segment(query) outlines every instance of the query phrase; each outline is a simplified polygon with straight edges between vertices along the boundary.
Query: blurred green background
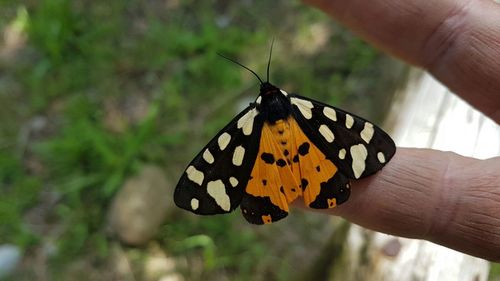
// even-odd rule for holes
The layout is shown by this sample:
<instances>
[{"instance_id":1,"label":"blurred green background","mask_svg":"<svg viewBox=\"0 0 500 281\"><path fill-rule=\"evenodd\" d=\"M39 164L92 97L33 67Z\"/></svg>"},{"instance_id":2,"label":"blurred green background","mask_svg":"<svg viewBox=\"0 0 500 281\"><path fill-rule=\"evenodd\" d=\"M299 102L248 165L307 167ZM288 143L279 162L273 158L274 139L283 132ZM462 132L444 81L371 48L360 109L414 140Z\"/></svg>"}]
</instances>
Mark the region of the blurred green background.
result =
<instances>
[{"instance_id":1,"label":"blurred green background","mask_svg":"<svg viewBox=\"0 0 500 281\"><path fill-rule=\"evenodd\" d=\"M354 112L378 123L383 121L395 89L407 74L403 65L381 54L319 12L296 1L192 1L184 0L118 1L50 0L17 2L3 0L0 5L0 105L0 244L14 244L21 250L22 260L11 280L160 280L205 280L309 280L313 276L327 276L333 261L339 267L343 241L348 225L341 221L317 214L295 211L285 220L270 226L258 227L247 224L238 212L227 216L199 217L175 208L172 201L173 189L185 166L204 144L246 104L258 95L258 80L243 69L216 55L220 53L237 60L264 76L268 51L273 37L275 45L271 68L271 82L290 92L296 92ZM135 247L121 242L110 220L113 198L131 177L144 181L143 168L157 166L155 177L166 179L167 191L160 194L167 206L161 208L162 223L151 238Z\"/></svg>"}]
</instances>

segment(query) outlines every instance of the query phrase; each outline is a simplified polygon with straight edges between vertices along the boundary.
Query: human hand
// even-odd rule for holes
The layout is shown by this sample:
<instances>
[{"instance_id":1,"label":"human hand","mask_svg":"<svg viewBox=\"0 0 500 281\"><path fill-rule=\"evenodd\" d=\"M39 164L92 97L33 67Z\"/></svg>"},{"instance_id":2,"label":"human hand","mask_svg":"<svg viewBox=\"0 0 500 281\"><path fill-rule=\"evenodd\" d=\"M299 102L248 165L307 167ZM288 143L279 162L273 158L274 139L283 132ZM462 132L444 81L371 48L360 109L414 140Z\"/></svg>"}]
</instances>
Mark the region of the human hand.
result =
<instances>
[{"instance_id":1,"label":"human hand","mask_svg":"<svg viewBox=\"0 0 500 281\"><path fill-rule=\"evenodd\" d=\"M350 200L326 212L341 216L355 223L371 229L395 235L428 240L462 252L500 263L500 157L482 160L460 156L454 153L425 149L398 148L396 154L383 170L371 177L354 182ZM426 69L457 94L498 123L500 119L500 5L490 0L475 1L455 0L437 0L429 1L407 0L340 1L336 0L304 0L304 2L317 6L379 48L408 62Z\"/></svg>"}]
</instances>

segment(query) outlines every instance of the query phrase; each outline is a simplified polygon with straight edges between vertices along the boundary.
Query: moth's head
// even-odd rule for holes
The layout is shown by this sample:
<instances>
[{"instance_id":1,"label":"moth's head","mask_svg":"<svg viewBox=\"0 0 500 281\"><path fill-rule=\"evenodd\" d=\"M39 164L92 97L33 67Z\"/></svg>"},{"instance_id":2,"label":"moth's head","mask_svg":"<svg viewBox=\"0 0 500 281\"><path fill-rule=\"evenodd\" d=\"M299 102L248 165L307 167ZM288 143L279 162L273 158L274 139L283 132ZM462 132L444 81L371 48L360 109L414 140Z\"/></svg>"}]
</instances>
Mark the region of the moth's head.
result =
<instances>
[{"instance_id":1,"label":"moth's head","mask_svg":"<svg viewBox=\"0 0 500 281\"><path fill-rule=\"evenodd\" d=\"M260 88L260 96L266 97L264 96L270 96L276 94L280 94L280 89L277 87L273 85L268 82L262 82Z\"/></svg>"}]
</instances>

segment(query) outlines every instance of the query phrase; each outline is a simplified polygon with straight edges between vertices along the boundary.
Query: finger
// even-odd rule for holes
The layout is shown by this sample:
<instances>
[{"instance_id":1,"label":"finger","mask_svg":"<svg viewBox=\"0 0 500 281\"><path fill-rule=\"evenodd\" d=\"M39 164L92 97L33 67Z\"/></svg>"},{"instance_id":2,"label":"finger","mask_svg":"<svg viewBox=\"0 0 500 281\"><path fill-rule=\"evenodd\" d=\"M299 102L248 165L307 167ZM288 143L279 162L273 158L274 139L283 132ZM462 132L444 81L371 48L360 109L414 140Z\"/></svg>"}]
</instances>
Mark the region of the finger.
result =
<instances>
[{"instance_id":1,"label":"finger","mask_svg":"<svg viewBox=\"0 0 500 281\"><path fill-rule=\"evenodd\" d=\"M500 157L484 160L463 157L453 153L426 149L399 148L391 161L379 172L373 176L353 183L349 200L336 208L323 211L332 214L339 215L361 226L385 233L412 238L424 239L476 256L498 262L500 258L500 181Z\"/></svg>"},{"instance_id":2,"label":"finger","mask_svg":"<svg viewBox=\"0 0 500 281\"><path fill-rule=\"evenodd\" d=\"M500 5L491 0L472 1L468 0L432 0L428 1L412 0L375 0L371 1L357 0L346 1L336 0L303 0L320 8L367 40L382 49L408 62L429 70L433 75L466 100L500 124L500 62Z\"/></svg>"}]
</instances>

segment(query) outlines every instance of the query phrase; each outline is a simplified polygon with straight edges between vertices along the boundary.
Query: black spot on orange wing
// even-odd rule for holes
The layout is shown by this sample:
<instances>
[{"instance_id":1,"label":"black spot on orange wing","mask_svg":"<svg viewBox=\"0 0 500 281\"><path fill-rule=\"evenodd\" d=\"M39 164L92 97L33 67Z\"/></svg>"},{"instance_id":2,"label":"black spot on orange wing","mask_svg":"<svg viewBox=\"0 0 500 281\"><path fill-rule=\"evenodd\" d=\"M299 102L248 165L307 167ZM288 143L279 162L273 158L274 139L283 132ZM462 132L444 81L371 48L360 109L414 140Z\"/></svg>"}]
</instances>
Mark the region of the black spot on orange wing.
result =
<instances>
[{"instance_id":1,"label":"black spot on orange wing","mask_svg":"<svg viewBox=\"0 0 500 281\"><path fill-rule=\"evenodd\" d=\"M301 187L304 192L307 187L308 185L308 180L304 178L302 178L301 181Z\"/></svg>"},{"instance_id":2,"label":"black spot on orange wing","mask_svg":"<svg viewBox=\"0 0 500 281\"><path fill-rule=\"evenodd\" d=\"M265 187L267 184L267 180L265 179L264 180L263 178L262 183Z\"/></svg>"},{"instance_id":3,"label":"black spot on orange wing","mask_svg":"<svg viewBox=\"0 0 500 281\"><path fill-rule=\"evenodd\" d=\"M273 164L275 161L274 157L271 153L267 153L265 152L261 154L261 159L267 164Z\"/></svg>"},{"instance_id":4,"label":"black spot on orange wing","mask_svg":"<svg viewBox=\"0 0 500 281\"><path fill-rule=\"evenodd\" d=\"M304 156L308 154L310 146L310 144L306 142L303 143L299 146L298 151L301 156Z\"/></svg>"},{"instance_id":5,"label":"black spot on orange wing","mask_svg":"<svg viewBox=\"0 0 500 281\"><path fill-rule=\"evenodd\" d=\"M279 167L283 167L287 165L286 161L282 159L278 159L276 162L276 163Z\"/></svg>"},{"instance_id":6,"label":"black spot on orange wing","mask_svg":"<svg viewBox=\"0 0 500 281\"><path fill-rule=\"evenodd\" d=\"M298 154L294 156L292 160L294 163L298 163L299 161L299 155Z\"/></svg>"}]
</instances>

